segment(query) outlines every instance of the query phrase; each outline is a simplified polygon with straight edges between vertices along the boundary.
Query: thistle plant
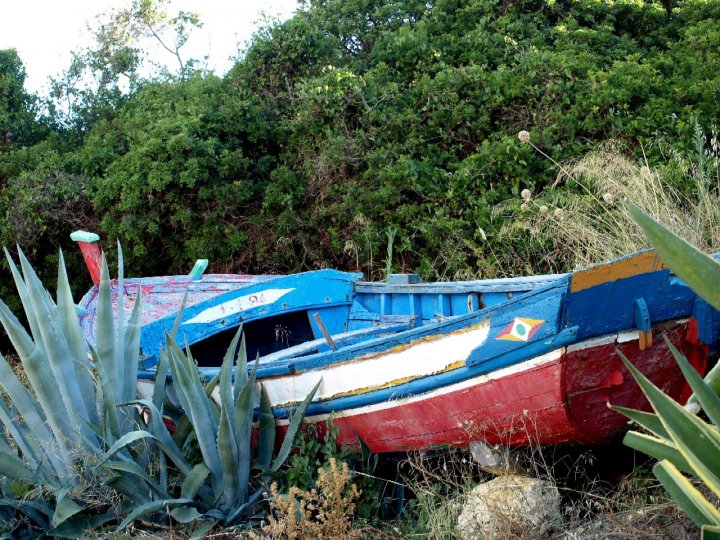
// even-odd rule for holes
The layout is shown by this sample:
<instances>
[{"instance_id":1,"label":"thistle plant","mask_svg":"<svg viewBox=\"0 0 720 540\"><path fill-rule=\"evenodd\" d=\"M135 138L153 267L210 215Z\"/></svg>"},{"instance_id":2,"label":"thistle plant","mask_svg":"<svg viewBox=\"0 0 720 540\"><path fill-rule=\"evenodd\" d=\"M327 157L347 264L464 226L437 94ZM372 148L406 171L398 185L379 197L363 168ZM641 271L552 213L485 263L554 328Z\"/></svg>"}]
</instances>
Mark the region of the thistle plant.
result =
<instances>
[{"instance_id":1,"label":"thistle plant","mask_svg":"<svg viewBox=\"0 0 720 540\"><path fill-rule=\"evenodd\" d=\"M641 387L651 404L655 414L619 407L611 407L646 429L650 434L634 431L628 432L624 440L625 444L659 459L652 471L677 503L701 529L703 538L720 538L720 510L705 497L708 492L717 500L720 496L720 401L719 394L720 368L716 365L703 379L666 337L666 342L694 393L690 399L698 404L707 417L706 422L667 396L655 386L624 357L623 361ZM630 211L654 245L659 254L672 270L701 297L716 309L720 309L720 292L716 286L720 277L720 264L691 245L643 213L636 207L631 207ZM705 486L705 493L696 487L690 479L694 479Z\"/></svg>"}]
</instances>

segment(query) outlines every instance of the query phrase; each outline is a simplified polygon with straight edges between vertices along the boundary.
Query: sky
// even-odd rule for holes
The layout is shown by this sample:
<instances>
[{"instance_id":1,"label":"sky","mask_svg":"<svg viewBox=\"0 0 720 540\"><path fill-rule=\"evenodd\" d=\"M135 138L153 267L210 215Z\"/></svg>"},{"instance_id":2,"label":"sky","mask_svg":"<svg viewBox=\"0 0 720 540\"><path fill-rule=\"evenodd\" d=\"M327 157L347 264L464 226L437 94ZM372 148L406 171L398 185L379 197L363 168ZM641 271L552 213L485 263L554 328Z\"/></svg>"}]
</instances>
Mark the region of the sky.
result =
<instances>
[{"instance_id":1,"label":"sky","mask_svg":"<svg viewBox=\"0 0 720 540\"><path fill-rule=\"evenodd\" d=\"M46 94L48 77L57 75L68 67L72 50L78 50L91 41L86 26L94 22L97 15L115 9L130 6L130 0L0 0L0 49L15 48L24 64L27 73L25 89L33 93ZM204 25L201 30L194 30L181 52L184 59L209 57L208 67L221 76L232 66L231 56L237 56L238 48L250 38L265 14L284 20L291 17L297 6L297 0L172 0L168 11L173 15L179 10L197 12ZM175 58L158 50L154 59L158 62L165 62L175 70Z\"/></svg>"}]
</instances>

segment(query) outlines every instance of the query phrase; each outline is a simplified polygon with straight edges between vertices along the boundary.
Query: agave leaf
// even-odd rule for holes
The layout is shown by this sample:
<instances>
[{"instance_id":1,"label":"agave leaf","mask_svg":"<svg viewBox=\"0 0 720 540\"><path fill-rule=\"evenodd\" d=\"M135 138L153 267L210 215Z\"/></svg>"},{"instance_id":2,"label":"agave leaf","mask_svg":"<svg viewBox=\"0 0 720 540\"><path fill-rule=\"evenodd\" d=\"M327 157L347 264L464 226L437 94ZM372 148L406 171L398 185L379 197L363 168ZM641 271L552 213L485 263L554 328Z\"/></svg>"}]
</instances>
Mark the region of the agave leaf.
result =
<instances>
[{"instance_id":1,"label":"agave leaf","mask_svg":"<svg viewBox=\"0 0 720 540\"><path fill-rule=\"evenodd\" d=\"M83 507L78 504L67 496L69 489L64 487L58 495L56 499L55 510L51 520L51 526L56 527L68 519L82 511Z\"/></svg>"},{"instance_id":2,"label":"agave leaf","mask_svg":"<svg viewBox=\"0 0 720 540\"><path fill-rule=\"evenodd\" d=\"M716 287L720 280L720 264L712 258L699 250L655 220L642 212L637 206L630 205L629 210L633 217L643 230L661 257L678 277L679 277L697 294L716 309L720 309L720 288Z\"/></svg>"},{"instance_id":3,"label":"agave leaf","mask_svg":"<svg viewBox=\"0 0 720 540\"><path fill-rule=\"evenodd\" d=\"M647 378L634 367L624 355L620 353L621 358L642 389L670 435L675 445L696 473L716 495L720 497L720 432L715 428L706 424L696 416L687 411L650 382Z\"/></svg>"},{"instance_id":4,"label":"agave leaf","mask_svg":"<svg viewBox=\"0 0 720 540\"><path fill-rule=\"evenodd\" d=\"M106 461L104 464L105 467L115 472L128 473L143 480L152 491L160 498L169 498L169 496L163 488L144 470L137 464L131 461Z\"/></svg>"},{"instance_id":5,"label":"agave leaf","mask_svg":"<svg viewBox=\"0 0 720 540\"><path fill-rule=\"evenodd\" d=\"M58 538L85 538L89 530L92 531L113 520L117 517L109 514L83 514L73 516L52 529L48 530L46 534L51 537Z\"/></svg>"},{"instance_id":6,"label":"agave leaf","mask_svg":"<svg viewBox=\"0 0 720 540\"><path fill-rule=\"evenodd\" d=\"M196 508L192 507L182 506L184 507L175 508L170 510L169 514L177 521L184 524L190 523L202 517L202 515Z\"/></svg>"},{"instance_id":7,"label":"agave leaf","mask_svg":"<svg viewBox=\"0 0 720 540\"><path fill-rule=\"evenodd\" d=\"M89 429L82 421L89 418L93 415L86 409L86 404L79 384L74 361L68 361L72 355L59 323L57 308L27 259L20 250L19 256L31 303L39 323L39 328L50 368L55 379L55 387L59 389L60 396L65 407L63 412L69 416L69 421L72 427L72 433L81 433L86 437L92 436Z\"/></svg>"},{"instance_id":8,"label":"agave leaf","mask_svg":"<svg viewBox=\"0 0 720 540\"><path fill-rule=\"evenodd\" d=\"M102 457L102 459L98 466L102 466L114 456L123 450L129 445L139 440L147 438L155 439L154 435L147 431L141 430L137 430L132 432L127 433L118 439L107 451Z\"/></svg>"},{"instance_id":9,"label":"agave leaf","mask_svg":"<svg viewBox=\"0 0 720 540\"><path fill-rule=\"evenodd\" d=\"M38 336L39 343L35 344L43 350L42 341L39 339L40 333L36 316L32 306L25 282L17 266L7 249L3 248L5 252L6 258L10 267L19 296L21 300L28 324L30 328L31 335Z\"/></svg>"},{"instance_id":10,"label":"agave leaf","mask_svg":"<svg viewBox=\"0 0 720 540\"><path fill-rule=\"evenodd\" d=\"M244 332L242 332L242 326L240 326L236 335L242 335L240 346L238 350L238 354L235 371L235 381L234 385L235 395L237 396L241 389L246 383L248 378L247 367L248 363L247 358L246 342Z\"/></svg>"},{"instance_id":11,"label":"agave leaf","mask_svg":"<svg viewBox=\"0 0 720 540\"><path fill-rule=\"evenodd\" d=\"M252 511L263 493L265 492L265 488L259 488L252 493L248 499L247 502L239 506L225 516L223 520L225 524L232 524L241 516Z\"/></svg>"},{"instance_id":12,"label":"agave leaf","mask_svg":"<svg viewBox=\"0 0 720 540\"><path fill-rule=\"evenodd\" d=\"M73 432L71 424L65 411L64 405L54 384L54 379L44 356L44 351L35 345L30 337L17 319L2 301L0 301L0 320L22 362L25 373L41 408L53 432L58 448L60 460L68 463L72 460L67 448L66 437Z\"/></svg>"},{"instance_id":13,"label":"agave leaf","mask_svg":"<svg viewBox=\"0 0 720 540\"><path fill-rule=\"evenodd\" d=\"M236 397L235 406L235 431L236 443L238 451L238 476L237 480L238 484L239 500L241 504L246 502L248 491L251 463L251 449L250 445L254 412L254 401L253 396L255 385L258 363L255 362L252 372Z\"/></svg>"},{"instance_id":14,"label":"agave leaf","mask_svg":"<svg viewBox=\"0 0 720 540\"><path fill-rule=\"evenodd\" d=\"M211 472L213 488L217 496L222 492L222 471L216 442L217 438L218 426L214 416L210 409L211 405L200 380L195 367L174 342L170 336L166 334L171 370L175 386L179 389L178 394L182 405L192 422L203 458Z\"/></svg>"},{"instance_id":15,"label":"agave leaf","mask_svg":"<svg viewBox=\"0 0 720 540\"><path fill-rule=\"evenodd\" d=\"M653 468L653 472L671 496L689 516L696 525L701 526L705 524L720 525L720 512L709 502L705 498L679 470L669 462L665 460L656 464Z\"/></svg>"},{"instance_id":16,"label":"agave leaf","mask_svg":"<svg viewBox=\"0 0 720 540\"><path fill-rule=\"evenodd\" d=\"M666 459L679 469L690 474L694 474L693 470L681 453L677 449L671 440L664 440L641 433L633 431L629 431L624 437L623 442L625 445L642 452L659 460Z\"/></svg>"},{"instance_id":17,"label":"agave leaf","mask_svg":"<svg viewBox=\"0 0 720 540\"><path fill-rule=\"evenodd\" d=\"M7 363L4 358L0 355L0 383L22 418L24 423L32 433L34 440L41 445L31 444L34 450L24 449L23 453L32 464L34 455L40 455L40 446L44 448L43 454L60 477L69 475L69 470L65 462L57 456L53 446L54 438L47 426L36 401L27 389L17 378L11 367ZM22 450L23 441L17 441Z\"/></svg>"},{"instance_id":18,"label":"agave leaf","mask_svg":"<svg viewBox=\"0 0 720 540\"><path fill-rule=\"evenodd\" d=\"M269 468L271 463L275 445L276 431L276 425L269 398L267 391L263 385L261 385L261 390L259 412L259 440L258 459L260 467L264 469Z\"/></svg>"},{"instance_id":19,"label":"agave leaf","mask_svg":"<svg viewBox=\"0 0 720 540\"><path fill-rule=\"evenodd\" d=\"M154 501L135 507L119 525L116 530L116 532L120 532L136 520L153 513L174 508L186 506L191 506L195 503L190 499L167 499L163 500Z\"/></svg>"},{"instance_id":20,"label":"agave leaf","mask_svg":"<svg viewBox=\"0 0 720 540\"><path fill-rule=\"evenodd\" d=\"M142 301L142 290L138 287L138 292L134 302L133 309L126 325L124 332L124 358L121 358L124 368L124 376L121 382L123 386L122 401L126 401L135 398L137 393L137 377L140 352Z\"/></svg>"},{"instance_id":21,"label":"agave leaf","mask_svg":"<svg viewBox=\"0 0 720 540\"><path fill-rule=\"evenodd\" d=\"M242 465L239 461L237 442L234 431L235 427L235 412L233 396L233 389L231 381L233 356L229 348L221 367L220 376L220 418L217 435L217 446L223 477L223 510L235 507L240 496L238 481L239 469ZM236 345L237 333L232 343Z\"/></svg>"},{"instance_id":22,"label":"agave leaf","mask_svg":"<svg viewBox=\"0 0 720 540\"><path fill-rule=\"evenodd\" d=\"M150 492L145 486L135 481L135 479L125 475L116 475L105 482L106 485L121 493L134 501L138 505L150 502Z\"/></svg>"},{"instance_id":23,"label":"agave leaf","mask_svg":"<svg viewBox=\"0 0 720 540\"><path fill-rule=\"evenodd\" d=\"M185 478L181 491L181 497L184 498L193 499L205 482L210 472L210 471L204 463L199 463L193 467L192 471Z\"/></svg>"},{"instance_id":24,"label":"agave leaf","mask_svg":"<svg viewBox=\"0 0 720 540\"><path fill-rule=\"evenodd\" d=\"M116 368L116 377L113 384L117 387L116 403L123 402L135 397L134 392L126 396L125 382L129 374L127 366L125 364L125 339L123 339L125 331L125 303L126 297L124 283L124 271L123 256L118 238L117 242L118 250L118 275L116 283L117 293L117 320L115 324L113 340L115 338L115 355L114 360Z\"/></svg>"},{"instance_id":25,"label":"agave leaf","mask_svg":"<svg viewBox=\"0 0 720 540\"><path fill-rule=\"evenodd\" d=\"M167 378L169 371L169 359L167 350L164 346L160 351L158 364L156 369L155 382L153 390L152 400L158 410L163 410L165 395L166 394Z\"/></svg>"},{"instance_id":26,"label":"agave leaf","mask_svg":"<svg viewBox=\"0 0 720 540\"><path fill-rule=\"evenodd\" d=\"M42 460L43 452L39 445L39 441L25 430L22 429L22 424L18 423L14 420L14 416L5 405L3 400L0 398L0 420L22 454L33 469L36 469Z\"/></svg>"},{"instance_id":27,"label":"agave leaf","mask_svg":"<svg viewBox=\"0 0 720 540\"><path fill-rule=\"evenodd\" d=\"M294 440L296 434L304 417L306 410L322 382L321 378L298 408L297 408L290 420L287 431L280 449L271 466L271 471L277 471L283 465L290 453Z\"/></svg>"},{"instance_id":28,"label":"agave leaf","mask_svg":"<svg viewBox=\"0 0 720 540\"><path fill-rule=\"evenodd\" d=\"M611 405L610 408L622 414L654 434L661 438L670 440L671 438L669 434L663 425L659 417L655 414L619 406L615 406Z\"/></svg>"},{"instance_id":29,"label":"agave leaf","mask_svg":"<svg viewBox=\"0 0 720 540\"><path fill-rule=\"evenodd\" d=\"M720 526L716 525L710 525L704 524L701 529L701 536L702 540L720 540Z\"/></svg>"},{"instance_id":30,"label":"agave leaf","mask_svg":"<svg viewBox=\"0 0 720 540\"><path fill-rule=\"evenodd\" d=\"M98 378L102 392L102 416L106 419L107 429L114 438L118 438L127 430L127 424L121 419L117 409L117 404L123 401L122 396L122 380L123 368L122 363L118 361L118 342L122 341L116 334L116 328L113 312L112 290L106 258L102 255L101 279L98 292L95 325L95 337L96 345L95 349L91 348L94 357ZM122 296L118 289L118 299Z\"/></svg>"},{"instance_id":31,"label":"agave leaf","mask_svg":"<svg viewBox=\"0 0 720 540\"><path fill-rule=\"evenodd\" d=\"M0 498L0 506L7 506L19 511L26 515L36 523L43 529L47 529L49 525L48 520L53 513L52 507L43 502L26 499L21 500L17 499L4 498Z\"/></svg>"},{"instance_id":32,"label":"agave leaf","mask_svg":"<svg viewBox=\"0 0 720 540\"><path fill-rule=\"evenodd\" d=\"M172 434L172 438L175 443L178 447L183 447L186 443L188 439L193 432L192 423L187 415L183 415L178 423L177 423L175 432Z\"/></svg>"},{"instance_id":33,"label":"agave leaf","mask_svg":"<svg viewBox=\"0 0 720 540\"><path fill-rule=\"evenodd\" d=\"M82 397L84 401L84 409L88 414L88 421L96 425L98 421L94 399L95 395L92 376L93 367L87 357L87 350L77 314L67 274L63 255L61 250L60 253L58 267L57 304L58 318L62 335L64 336L74 362L75 373Z\"/></svg>"},{"instance_id":34,"label":"agave leaf","mask_svg":"<svg viewBox=\"0 0 720 540\"><path fill-rule=\"evenodd\" d=\"M23 460L14 455L2 452L4 453L0 453L0 476L16 480L30 484L34 483L37 479L37 475L32 470L28 468Z\"/></svg>"},{"instance_id":35,"label":"agave leaf","mask_svg":"<svg viewBox=\"0 0 720 540\"><path fill-rule=\"evenodd\" d=\"M715 394L720 395L720 361L713 366L713 368L705 375L704 381ZM688 404L695 402L697 402L697 397L693 393L688 400Z\"/></svg>"},{"instance_id":36,"label":"agave leaf","mask_svg":"<svg viewBox=\"0 0 720 540\"><path fill-rule=\"evenodd\" d=\"M88 344L90 355L96 367L97 377L96 398L98 411L98 415L101 419L103 438L107 440L112 439L117 439L120 435L120 421L111 379L112 373L108 371L105 361L102 360L99 352L90 344Z\"/></svg>"},{"instance_id":37,"label":"agave leaf","mask_svg":"<svg viewBox=\"0 0 720 540\"><path fill-rule=\"evenodd\" d=\"M691 387L698 401L712 423L716 425L720 425L720 398L705 382L698 372L692 367L684 356L672 343L667 336L663 336L671 352L675 358L688 383Z\"/></svg>"}]
</instances>

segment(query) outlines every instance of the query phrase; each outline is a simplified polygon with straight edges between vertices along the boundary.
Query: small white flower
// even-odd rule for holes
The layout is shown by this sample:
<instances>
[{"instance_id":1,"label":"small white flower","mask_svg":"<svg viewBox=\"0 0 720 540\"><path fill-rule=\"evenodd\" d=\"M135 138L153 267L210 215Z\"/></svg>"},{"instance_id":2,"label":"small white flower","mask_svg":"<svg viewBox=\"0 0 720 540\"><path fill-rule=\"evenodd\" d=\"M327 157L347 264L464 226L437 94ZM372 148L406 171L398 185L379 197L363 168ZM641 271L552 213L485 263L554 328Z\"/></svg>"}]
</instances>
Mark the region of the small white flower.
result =
<instances>
[{"instance_id":1,"label":"small white flower","mask_svg":"<svg viewBox=\"0 0 720 540\"><path fill-rule=\"evenodd\" d=\"M548 207L545 205L541 205L539 209L540 214L547 214L548 212Z\"/></svg>"},{"instance_id":2,"label":"small white flower","mask_svg":"<svg viewBox=\"0 0 720 540\"><path fill-rule=\"evenodd\" d=\"M564 212L563 211L561 208L556 208L554 211L554 216L559 219L563 217Z\"/></svg>"},{"instance_id":3,"label":"small white flower","mask_svg":"<svg viewBox=\"0 0 720 540\"><path fill-rule=\"evenodd\" d=\"M605 193L604 193L602 197L604 202L608 204L610 204L614 201L614 197L612 193L607 192Z\"/></svg>"},{"instance_id":4,"label":"small white flower","mask_svg":"<svg viewBox=\"0 0 720 540\"><path fill-rule=\"evenodd\" d=\"M532 195L530 190L526 188L522 190L520 195L523 200L530 200L531 196Z\"/></svg>"},{"instance_id":5,"label":"small white flower","mask_svg":"<svg viewBox=\"0 0 720 540\"><path fill-rule=\"evenodd\" d=\"M525 143L529 143L530 141L530 135L528 131L522 130L517 135L520 142Z\"/></svg>"},{"instance_id":6,"label":"small white flower","mask_svg":"<svg viewBox=\"0 0 720 540\"><path fill-rule=\"evenodd\" d=\"M640 173L642 177L647 178L651 176L651 171L649 167L648 166L644 166L640 168Z\"/></svg>"},{"instance_id":7,"label":"small white flower","mask_svg":"<svg viewBox=\"0 0 720 540\"><path fill-rule=\"evenodd\" d=\"M526 212L529 210L529 205L526 203L522 203L520 207L521 209L521 211Z\"/></svg>"}]
</instances>

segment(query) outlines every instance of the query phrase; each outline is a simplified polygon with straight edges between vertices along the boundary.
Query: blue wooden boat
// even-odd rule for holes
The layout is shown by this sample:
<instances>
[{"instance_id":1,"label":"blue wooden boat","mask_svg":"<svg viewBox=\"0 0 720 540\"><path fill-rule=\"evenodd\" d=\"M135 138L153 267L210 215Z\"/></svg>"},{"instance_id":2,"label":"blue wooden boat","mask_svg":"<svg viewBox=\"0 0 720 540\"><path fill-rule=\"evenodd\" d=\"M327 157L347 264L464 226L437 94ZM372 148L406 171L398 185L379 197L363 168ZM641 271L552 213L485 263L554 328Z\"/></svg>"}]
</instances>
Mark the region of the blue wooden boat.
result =
<instances>
[{"instance_id":1,"label":"blue wooden boat","mask_svg":"<svg viewBox=\"0 0 720 540\"><path fill-rule=\"evenodd\" d=\"M207 379L217 374L223 355L240 324L244 327L249 358L258 358L257 384L266 387L281 431L291 410L321 380L305 421L322 424L331 419L339 430L338 443L355 445L359 435L374 452L416 450L442 446L466 446L473 440L511 445L607 442L622 433L626 420L606 407L606 403L647 409L647 402L618 357L620 350L672 397L685 400L689 394L676 365L660 335L667 335L702 373L718 334L718 314L666 268L653 251L647 251L571 274L443 283L420 283L417 274L391 274L386 282L365 282L360 274L326 269L287 276L205 275L198 269L184 276L125 279L129 310L137 293L142 293L142 318L140 394L148 395L152 389L159 352L185 298L185 307L178 335L180 343L189 347ZM81 300L81 327L92 344L97 285ZM91 238L81 237L88 265L98 278L99 253Z\"/></svg>"}]
</instances>

